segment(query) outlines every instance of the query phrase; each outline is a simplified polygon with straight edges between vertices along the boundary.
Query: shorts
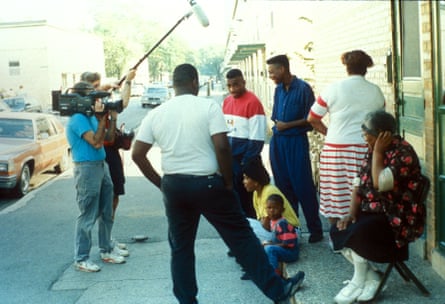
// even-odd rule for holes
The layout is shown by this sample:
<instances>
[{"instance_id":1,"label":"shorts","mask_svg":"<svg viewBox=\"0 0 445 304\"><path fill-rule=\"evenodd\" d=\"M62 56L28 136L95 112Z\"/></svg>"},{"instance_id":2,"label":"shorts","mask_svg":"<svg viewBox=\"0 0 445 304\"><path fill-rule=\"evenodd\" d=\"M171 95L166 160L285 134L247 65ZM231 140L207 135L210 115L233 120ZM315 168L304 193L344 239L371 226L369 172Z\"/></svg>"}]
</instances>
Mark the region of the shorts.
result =
<instances>
[{"instance_id":1,"label":"shorts","mask_svg":"<svg viewBox=\"0 0 445 304\"><path fill-rule=\"evenodd\" d=\"M124 183L125 185L125 179L123 165L119 150L111 147L105 147L106 155L106 160L108 164L112 181L113 182L114 194L116 196L125 194Z\"/></svg>"}]
</instances>

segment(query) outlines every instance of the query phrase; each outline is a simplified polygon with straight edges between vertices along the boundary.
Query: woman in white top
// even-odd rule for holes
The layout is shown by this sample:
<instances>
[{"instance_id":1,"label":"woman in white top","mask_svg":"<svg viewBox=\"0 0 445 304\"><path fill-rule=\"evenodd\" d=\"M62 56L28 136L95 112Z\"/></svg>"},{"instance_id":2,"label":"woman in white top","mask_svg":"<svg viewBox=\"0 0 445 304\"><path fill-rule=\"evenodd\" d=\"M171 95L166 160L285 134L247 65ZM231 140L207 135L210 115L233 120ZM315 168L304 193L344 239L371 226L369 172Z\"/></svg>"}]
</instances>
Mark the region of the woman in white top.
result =
<instances>
[{"instance_id":1,"label":"woman in white top","mask_svg":"<svg viewBox=\"0 0 445 304\"><path fill-rule=\"evenodd\" d=\"M368 81L364 77L368 68L373 66L373 59L361 49L342 53L341 60L346 67L348 77L342 80L332 84L323 91L311 108L308 119L314 129L325 135L325 141L320 158L320 213L328 219L331 224L349 213L353 179L357 176L358 170L367 150L367 146L361 135L361 124L365 116L369 112L384 108L385 102L383 94L378 86ZM329 113L329 123L328 127L323 123L322 118Z\"/></svg>"}]
</instances>

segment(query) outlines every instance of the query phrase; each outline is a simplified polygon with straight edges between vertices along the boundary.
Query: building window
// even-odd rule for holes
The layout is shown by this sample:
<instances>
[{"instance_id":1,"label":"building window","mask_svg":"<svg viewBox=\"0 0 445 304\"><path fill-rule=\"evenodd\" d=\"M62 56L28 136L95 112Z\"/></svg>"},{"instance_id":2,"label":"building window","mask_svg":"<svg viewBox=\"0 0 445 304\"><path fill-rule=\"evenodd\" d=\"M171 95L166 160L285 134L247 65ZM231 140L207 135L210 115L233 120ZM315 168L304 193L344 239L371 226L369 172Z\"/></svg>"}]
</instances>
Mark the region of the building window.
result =
<instances>
[{"instance_id":1,"label":"building window","mask_svg":"<svg viewBox=\"0 0 445 304\"><path fill-rule=\"evenodd\" d=\"M402 53L403 51L402 62L402 72L404 77L421 77L421 40L419 6L419 2L410 1L402 2L402 9L404 13L404 17L402 18L403 26Z\"/></svg>"},{"instance_id":2,"label":"building window","mask_svg":"<svg viewBox=\"0 0 445 304\"><path fill-rule=\"evenodd\" d=\"M20 75L20 62L18 61L9 61L9 75L12 76L16 76Z\"/></svg>"}]
</instances>

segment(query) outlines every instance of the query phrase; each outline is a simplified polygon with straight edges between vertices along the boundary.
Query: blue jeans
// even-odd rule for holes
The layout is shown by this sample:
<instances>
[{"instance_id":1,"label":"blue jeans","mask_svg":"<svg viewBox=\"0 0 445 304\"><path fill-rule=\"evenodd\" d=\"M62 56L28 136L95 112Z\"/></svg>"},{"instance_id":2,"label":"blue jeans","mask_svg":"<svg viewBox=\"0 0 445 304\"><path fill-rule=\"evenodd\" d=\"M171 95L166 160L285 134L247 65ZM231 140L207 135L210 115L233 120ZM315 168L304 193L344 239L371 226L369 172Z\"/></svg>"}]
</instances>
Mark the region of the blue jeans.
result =
<instances>
[{"instance_id":1,"label":"blue jeans","mask_svg":"<svg viewBox=\"0 0 445 304\"><path fill-rule=\"evenodd\" d=\"M243 169L241 163L241 156L232 157L232 166L233 176L234 190L238 198L239 202L246 217L252 218L256 218L256 212L253 206L253 192L248 192L244 186L243 181Z\"/></svg>"},{"instance_id":2,"label":"blue jeans","mask_svg":"<svg viewBox=\"0 0 445 304\"><path fill-rule=\"evenodd\" d=\"M250 227L233 192L225 188L222 177L217 175L203 176L177 175L164 175L161 184L169 227L169 242L171 249L171 270L173 282L173 291L180 304L186 304L197 303L196 297L198 290L196 279L194 245L201 214L213 225L225 243L234 254L238 262L252 278L253 282L259 287L266 296L273 300L278 300L284 297L284 282L274 271L269 262L262 246Z\"/></svg>"},{"instance_id":3,"label":"blue jeans","mask_svg":"<svg viewBox=\"0 0 445 304\"><path fill-rule=\"evenodd\" d=\"M296 242L296 247L291 249L289 248L285 248L275 245L266 245L264 248L268 257L270 263L275 270L279 269L279 262L291 263L297 261L299 257L299 248Z\"/></svg>"},{"instance_id":4,"label":"blue jeans","mask_svg":"<svg viewBox=\"0 0 445 304\"><path fill-rule=\"evenodd\" d=\"M83 162L75 163L74 170L74 175L77 193L77 201L80 213L76 220L75 237L75 261L83 261L89 258L92 242L91 231L98 218L98 237L100 252L110 252L113 248L110 241L110 237L113 224L112 214L113 186L110 175L108 166L105 161L96 161L92 162Z\"/></svg>"}]
</instances>

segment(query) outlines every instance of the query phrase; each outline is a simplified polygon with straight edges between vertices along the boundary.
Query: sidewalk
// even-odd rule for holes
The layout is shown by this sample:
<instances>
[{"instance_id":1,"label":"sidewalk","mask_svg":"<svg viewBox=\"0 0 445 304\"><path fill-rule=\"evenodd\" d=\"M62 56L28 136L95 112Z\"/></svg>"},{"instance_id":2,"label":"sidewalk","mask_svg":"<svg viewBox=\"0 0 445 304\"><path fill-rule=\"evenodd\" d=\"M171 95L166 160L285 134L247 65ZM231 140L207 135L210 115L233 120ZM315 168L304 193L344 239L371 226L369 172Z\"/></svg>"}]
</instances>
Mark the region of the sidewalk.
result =
<instances>
[{"instance_id":1,"label":"sidewalk","mask_svg":"<svg viewBox=\"0 0 445 304\"><path fill-rule=\"evenodd\" d=\"M144 221L151 221L152 216L159 216L163 209L159 193L155 208L153 204L149 209L152 214L148 216L139 205L131 206L138 197L142 204L147 204L140 197L141 192L148 189L141 189L147 183L129 157L128 151L125 155L125 172L133 178L127 184L128 193L122 199L115 230L120 241L128 242L131 254L125 265L103 265L103 271L93 274L78 272L70 265L52 286L51 291L61 291L73 289L85 289L76 304L99 303L134 304L132 303L167 304L178 303L172 294L172 286L169 265L169 248L167 240L153 234L153 228L149 228L151 238L145 243L132 243L130 236L122 237L123 227L134 225L137 209L145 217ZM251 281L240 280L241 271L239 265L226 254L227 248L213 228L203 218L200 225L196 245L197 273L200 303L205 304L254 304L271 303L254 285ZM314 244L307 243L308 236L303 215L301 218L303 235L300 244L301 251L300 260L296 263L288 265L288 273L293 274L300 270L306 271L306 278L301 289L296 295L297 304L315 304L334 303L332 299L343 286L343 281L351 279L353 268L340 254L335 254L329 249L327 234L322 242ZM436 304L445 304L445 282L432 269L428 262L413 254L407 264L424 284L431 293L429 298L423 296L413 283L406 284L394 269L388 281L388 288L381 295L378 303L411 304L427 303ZM159 234L166 234L166 221L164 217L162 224L157 224ZM159 156L156 151L152 151L151 160ZM327 224L323 229L327 232ZM57 187L55 183L52 187Z\"/></svg>"},{"instance_id":2,"label":"sidewalk","mask_svg":"<svg viewBox=\"0 0 445 304\"><path fill-rule=\"evenodd\" d=\"M2 215L4 248L7 253L0 277L4 281L1 303L72 304L173 304L177 302L172 293L172 285L169 267L170 252L167 239L167 225L160 193L143 178L126 152L125 165L127 176L127 194L122 197L113 234L120 241L128 243L131 255L123 265L106 265L100 261L97 248L97 224L93 233L93 246L90 257L103 268L99 273L87 273L75 271L72 265L72 232L74 219L77 213L72 172L68 172L36 191L16 209ZM241 269L234 259L227 256L227 248L213 228L203 219L199 227L196 245L196 264L200 304L272 304L250 281L240 281ZM296 293L297 304L316 304L333 303L333 297L343 287L342 282L352 277L352 267L341 255L332 253L328 247L327 234L321 243L307 244L308 236L302 216L301 259L296 263L288 265L288 272L292 274L299 270L305 271L306 277L301 290ZM445 304L445 283L432 269L428 262L412 255L408 265L431 292L429 299L423 296L413 284L405 284L394 270L391 274L387 289L379 299L379 303L398 304L417 304L422 303ZM133 243L131 237L142 232L151 237L147 242ZM20 234L37 228L41 232L24 239ZM57 212L50 217L56 220L55 224L45 219L52 213L42 210L42 206ZM39 283L40 289L30 289L30 284ZM13 223L17 223L18 227L8 231ZM29 221L31 213L37 216L33 221ZM64 201L57 200L62 192ZM152 158L159 157L154 150ZM34 252L40 253L37 261ZM24 250L25 245L34 249ZM12 265L24 265L18 269ZM54 236L46 235L52 231ZM7 244L16 244L8 248ZM45 274L39 278L40 273Z\"/></svg>"},{"instance_id":3,"label":"sidewalk","mask_svg":"<svg viewBox=\"0 0 445 304\"><path fill-rule=\"evenodd\" d=\"M103 271L95 274L87 274L75 271L72 267L68 267L60 278L52 286L52 291L61 291L73 289L84 289L84 292L75 304L100 303L130 304L134 303L165 304L178 303L172 294L172 286L169 268L169 249L167 241L159 242L129 243L131 254L125 265L105 265ZM205 304L252 304L271 303L271 301L261 294L251 281L243 281L239 279L241 272L234 260L226 255L227 247L218 237L201 239L196 241L197 273L199 289L199 302ZM342 282L352 277L352 266L341 255L332 253L328 248L327 237L322 243L307 244L308 234L303 234L300 260L296 263L288 265L288 271L291 275L302 269L307 275L301 290L296 294L297 304L316 304L333 303L333 297L343 287ZM407 263L432 294L429 298L423 296L413 283L405 284L394 269L388 281L388 286L379 299L378 303L405 304L431 303L445 304L445 283L431 268L428 263L414 256ZM208 224L202 222L201 227Z\"/></svg>"},{"instance_id":4,"label":"sidewalk","mask_svg":"<svg viewBox=\"0 0 445 304\"><path fill-rule=\"evenodd\" d=\"M342 287L344 287L343 282L352 278L353 272L353 266L340 254L336 254L331 251L328 244L327 232L325 232L325 237L322 242L314 244L307 243L308 235L304 236L301 248L300 260L296 263L287 266L290 276L300 270L306 271L306 279L303 287L296 297L300 303L311 304L321 304L334 303L333 298ZM426 303L445 304L445 281L431 268L431 264L412 253L409 260L406 264L417 277L430 292L431 297L425 297L412 282L406 283L394 267L387 282L387 289L381 293L378 299L373 303L404 304L415 304ZM375 264L383 272L386 268L386 264Z\"/></svg>"},{"instance_id":5,"label":"sidewalk","mask_svg":"<svg viewBox=\"0 0 445 304\"><path fill-rule=\"evenodd\" d=\"M170 271L170 253L167 237L167 225L160 192L145 179L130 158L130 152L124 152L124 163L127 180L125 195L121 197L113 232L117 240L128 243L130 255L124 265L106 265L100 261L97 246L97 224L93 232L93 246L90 257L103 268L99 273L87 273L75 271L72 265L72 242L75 216L79 213L75 202L75 190L71 171L67 172L30 194L11 208L0 214L3 230L0 234L2 241L3 259L0 263L2 284L0 288L0 303L67 304L177 304L173 295ZM213 228L202 218L196 243L196 265L200 304L272 304L250 281L240 280L241 269L234 259L227 256L227 248ZM352 277L353 267L339 254L335 254L329 249L326 223L324 224L325 238L321 243L309 244L304 216L300 216L303 234L300 243L301 252L299 261L288 266L288 271L291 275L302 269L306 274L301 290L296 293L297 304L331 304L336 293L343 287L342 283ZM394 269L388 281L388 287L380 296L377 303L396 304L445 304L445 282L432 269L430 264L412 253L407 264L432 294L425 298L413 283L406 284ZM155 146L150 153L150 158L159 172L160 156ZM147 234L150 238L147 242L136 243L130 238L137 234ZM268 160L266 145L263 157ZM384 265L378 265L382 270Z\"/></svg>"}]
</instances>

